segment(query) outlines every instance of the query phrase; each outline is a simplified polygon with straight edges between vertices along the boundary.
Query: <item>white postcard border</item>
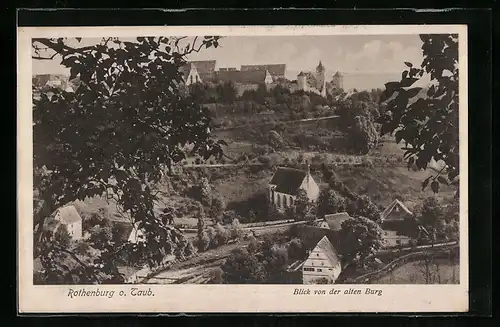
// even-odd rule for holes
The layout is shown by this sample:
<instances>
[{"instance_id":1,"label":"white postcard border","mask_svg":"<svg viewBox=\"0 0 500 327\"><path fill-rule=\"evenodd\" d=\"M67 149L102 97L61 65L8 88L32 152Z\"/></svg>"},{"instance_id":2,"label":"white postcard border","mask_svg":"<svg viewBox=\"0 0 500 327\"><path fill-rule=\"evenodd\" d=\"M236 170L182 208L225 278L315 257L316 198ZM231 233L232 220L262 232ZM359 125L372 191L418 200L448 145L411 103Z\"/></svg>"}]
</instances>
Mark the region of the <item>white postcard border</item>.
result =
<instances>
[{"instance_id":1,"label":"white postcard border","mask_svg":"<svg viewBox=\"0 0 500 327\"><path fill-rule=\"evenodd\" d=\"M141 312L147 313L168 312L372 312L464 312L468 310L468 186L466 182L460 183L460 285L307 285L309 290L323 289L327 291L327 295L293 295L294 290L302 285L162 285L34 286L32 253L33 171L31 81L31 37L87 37L116 36L122 37L168 35L338 35L364 34L362 35L441 33L459 33L460 97L460 168L462 181L468 181L467 36L467 25L365 25L360 26L180 26L158 27L38 27L18 28L18 114L17 118L18 126L18 195L18 301L20 313L44 313ZM104 290L115 290L114 298L98 297L82 297L68 298L69 289ZM382 290L382 296L366 295L328 295L330 289L347 290L351 288L363 290L367 288ZM143 297L130 295L133 287L141 289L151 289L155 296ZM118 296L121 290L126 296Z\"/></svg>"}]
</instances>

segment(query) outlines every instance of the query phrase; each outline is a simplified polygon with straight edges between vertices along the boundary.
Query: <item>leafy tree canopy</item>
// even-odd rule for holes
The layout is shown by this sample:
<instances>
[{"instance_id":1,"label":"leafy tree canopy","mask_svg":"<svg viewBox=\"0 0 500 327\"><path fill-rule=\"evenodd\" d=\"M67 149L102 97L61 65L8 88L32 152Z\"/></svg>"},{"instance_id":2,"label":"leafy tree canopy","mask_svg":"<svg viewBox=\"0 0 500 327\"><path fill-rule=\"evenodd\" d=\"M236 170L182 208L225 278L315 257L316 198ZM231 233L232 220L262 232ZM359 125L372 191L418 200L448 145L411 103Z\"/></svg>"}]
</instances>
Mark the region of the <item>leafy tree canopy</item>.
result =
<instances>
[{"instance_id":1,"label":"leafy tree canopy","mask_svg":"<svg viewBox=\"0 0 500 327\"><path fill-rule=\"evenodd\" d=\"M173 251L177 243L185 247L183 235L173 227L164 225L152 210L157 199L154 186L166 171L189 155L199 155L206 159L214 155L221 156L221 143L210 138L210 114L190 97L179 90L183 82L179 67L185 63L186 56L201 49L218 46L219 37L208 36L191 39L184 37L139 37L135 40L126 41L115 38L105 38L98 44L83 46L77 41L63 38L53 39L38 38L32 40L32 53L35 60L61 58L61 64L70 70L70 80L78 78L80 82L78 88L72 92L52 88L33 100L33 115L34 185L43 204L35 214L35 221L42 225L45 218L58 207L67 203L99 195L115 201L123 213L131 218L145 233L150 262L160 262L164 252ZM111 246L108 259L99 259L106 262L113 257ZM35 246L44 242L38 236Z\"/></svg>"},{"instance_id":2,"label":"leafy tree canopy","mask_svg":"<svg viewBox=\"0 0 500 327\"><path fill-rule=\"evenodd\" d=\"M439 190L439 183L450 183L458 185L459 167L459 79L458 56L458 35L450 34L434 34L430 35L421 35L423 60L419 67L409 62L405 62L408 69L402 72L401 80L387 83L380 101L386 104L386 112L380 119L382 126L381 134L394 133L397 142L405 141L404 156L408 161L409 167L415 164L418 169L426 169L433 158L436 162L441 160L446 164L443 168L447 173L447 178L439 178L440 174L427 178L423 183L423 189L427 186L432 178L431 187L436 194ZM430 78L431 84L424 95L421 87L412 87L425 76Z\"/></svg>"}]
</instances>

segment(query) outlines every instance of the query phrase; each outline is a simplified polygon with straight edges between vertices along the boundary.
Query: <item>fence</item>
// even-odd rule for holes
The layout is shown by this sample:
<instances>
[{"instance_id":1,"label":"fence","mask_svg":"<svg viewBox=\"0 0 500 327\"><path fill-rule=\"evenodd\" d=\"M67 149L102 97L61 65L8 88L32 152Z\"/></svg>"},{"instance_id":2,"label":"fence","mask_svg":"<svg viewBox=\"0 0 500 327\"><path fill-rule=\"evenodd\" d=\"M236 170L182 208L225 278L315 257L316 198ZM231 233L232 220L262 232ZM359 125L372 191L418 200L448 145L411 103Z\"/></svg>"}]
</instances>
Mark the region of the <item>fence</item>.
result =
<instances>
[{"instance_id":1,"label":"fence","mask_svg":"<svg viewBox=\"0 0 500 327\"><path fill-rule=\"evenodd\" d=\"M425 251L420 251L418 252L412 252L402 256L394 260L388 264L377 271L368 273L358 277L354 279L353 283L362 283L366 284L373 280L376 280L387 274L397 268L407 263L412 261L416 261L425 258L429 253ZM441 257L449 254L443 250L447 247L450 247L446 249L454 249L458 248L458 244L454 243L451 247L449 244L442 244L438 247L433 247L432 249L439 252L431 254L433 258ZM421 250L424 248L430 248L426 246L417 248Z\"/></svg>"}]
</instances>

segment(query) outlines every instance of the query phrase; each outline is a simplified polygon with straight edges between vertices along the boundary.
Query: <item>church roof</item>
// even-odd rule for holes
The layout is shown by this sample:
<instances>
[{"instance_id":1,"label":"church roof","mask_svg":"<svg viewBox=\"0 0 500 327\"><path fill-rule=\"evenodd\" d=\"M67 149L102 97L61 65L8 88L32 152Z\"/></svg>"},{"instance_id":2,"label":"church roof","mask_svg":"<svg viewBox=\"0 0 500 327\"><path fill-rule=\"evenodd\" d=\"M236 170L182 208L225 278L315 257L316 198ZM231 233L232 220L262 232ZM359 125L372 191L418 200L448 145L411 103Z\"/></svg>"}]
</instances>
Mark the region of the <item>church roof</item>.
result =
<instances>
[{"instance_id":1,"label":"church roof","mask_svg":"<svg viewBox=\"0 0 500 327\"><path fill-rule=\"evenodd\" d=\"M301 72L296 76L305 76L304 72L303 71L299 71Z\"/></svg>"},{"instance_id":2,"label":"church roof","mask_svg":"<svg viewBox=\"0 0 500 327\"><path fill-rule=\"evenodd\" d=\"M307 175L307 172L302 170L291 168L279 167L273 176L272 180L270 182L271 185L276 185L275 191L282 193L293 195L296 195L304 179Z\"/></svg>"}]
</instances>

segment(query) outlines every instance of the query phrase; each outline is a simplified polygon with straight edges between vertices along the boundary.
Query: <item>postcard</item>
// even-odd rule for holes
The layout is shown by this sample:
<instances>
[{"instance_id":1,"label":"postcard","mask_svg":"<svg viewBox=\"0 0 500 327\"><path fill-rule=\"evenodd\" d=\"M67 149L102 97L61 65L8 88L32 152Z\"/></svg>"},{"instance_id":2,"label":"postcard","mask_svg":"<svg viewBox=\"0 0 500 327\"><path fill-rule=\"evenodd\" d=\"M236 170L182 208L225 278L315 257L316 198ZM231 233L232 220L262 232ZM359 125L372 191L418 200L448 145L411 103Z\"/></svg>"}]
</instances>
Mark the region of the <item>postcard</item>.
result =
<instances>
[{"instance_id":1,"label":"postcard","mask_svg":"<svg viewBox=\"0 0 500 327\"><path fill-rule=\"evenodd\" d=\"M20 313L80 313L327 312L468 312L468 272L467 31L466 25L363 25L353 26L22 27L18 28L18 304Z\"/></svg>"}]
</instances>

